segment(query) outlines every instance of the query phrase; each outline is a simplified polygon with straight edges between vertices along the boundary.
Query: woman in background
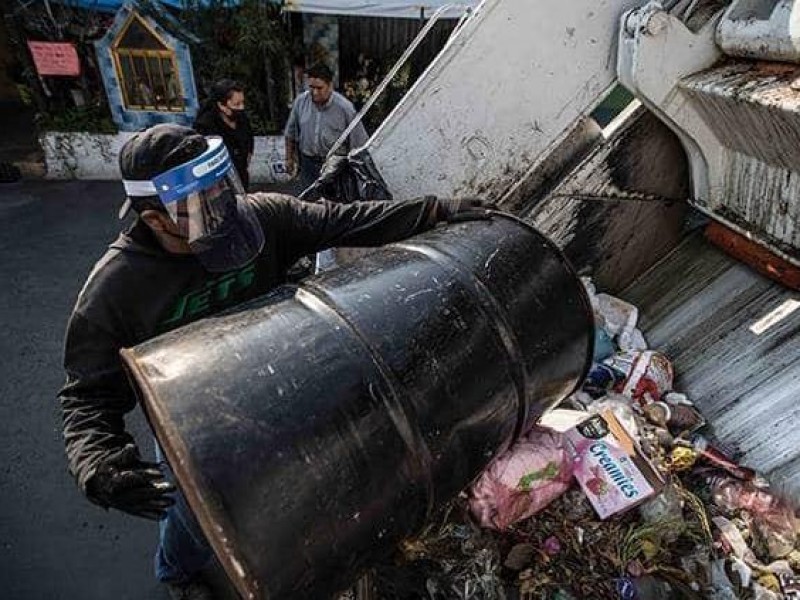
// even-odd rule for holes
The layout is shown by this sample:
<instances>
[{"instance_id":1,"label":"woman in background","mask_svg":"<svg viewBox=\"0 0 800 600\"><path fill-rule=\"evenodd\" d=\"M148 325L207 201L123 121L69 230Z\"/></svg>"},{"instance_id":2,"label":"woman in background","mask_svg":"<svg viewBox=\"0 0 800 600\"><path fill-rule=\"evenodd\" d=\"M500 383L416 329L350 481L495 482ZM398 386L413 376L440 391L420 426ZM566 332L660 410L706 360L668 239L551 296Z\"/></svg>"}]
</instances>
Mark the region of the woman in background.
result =
<instances>
[{"instance_id":1,"label":"woman in background","mask_svg":"<svg viewBox=\"0 0 800 600\"><path fill-rule=\"evenodd\" d=\"M248 167L253 154L254 144L254 138L250 124L245 112L245 99L243 87L235 81L228 79L224 79L217 82L211 87L209 100L201 107L194 123L194 129L204 135L212 135L221 136L228 150L234 165L246 190L249 185L249 178Z\"/></svg>"}]
</instances>

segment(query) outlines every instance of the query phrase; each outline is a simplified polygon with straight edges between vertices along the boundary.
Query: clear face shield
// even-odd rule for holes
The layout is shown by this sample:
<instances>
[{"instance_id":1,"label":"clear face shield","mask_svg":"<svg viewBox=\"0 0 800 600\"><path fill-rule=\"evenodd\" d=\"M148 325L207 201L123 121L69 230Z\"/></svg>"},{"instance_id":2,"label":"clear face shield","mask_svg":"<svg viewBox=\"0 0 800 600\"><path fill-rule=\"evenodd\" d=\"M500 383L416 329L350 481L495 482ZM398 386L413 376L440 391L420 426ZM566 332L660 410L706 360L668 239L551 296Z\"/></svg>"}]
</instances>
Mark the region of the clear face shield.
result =
<instances>
[{"instance_id":1,"label":"clear face shield","mask_svg":"<svg viewBox=\"0 0 800 600\"><path fill-rule=\"evenodd\" d=\"M137 188L149 187L150 195L157 195L169 216L177 227L179 235L187 241L192 251L209 272L222 272L239 268L250 262L259 254L264 244L264 235L252 205L247 201L245 192L221 138L209 137L208 149L198 157L157 176L150 182L124 181L129 196Z\"/></svg>"}]
</instances>

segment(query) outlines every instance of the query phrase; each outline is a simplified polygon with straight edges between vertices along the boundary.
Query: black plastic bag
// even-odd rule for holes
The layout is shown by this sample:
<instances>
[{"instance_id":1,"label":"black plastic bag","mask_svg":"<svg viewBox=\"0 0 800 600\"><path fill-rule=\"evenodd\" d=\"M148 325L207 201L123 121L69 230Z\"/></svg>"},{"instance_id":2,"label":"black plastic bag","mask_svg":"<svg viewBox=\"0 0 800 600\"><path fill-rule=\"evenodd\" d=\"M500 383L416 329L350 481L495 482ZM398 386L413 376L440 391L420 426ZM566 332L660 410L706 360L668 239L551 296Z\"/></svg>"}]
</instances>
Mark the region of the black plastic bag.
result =
<instances>
[{"instance_id":1,"label":"black plastic bag","mask_svg":"<svg viewBox=\"0 0 800 600\"><path fill-rule=\"evenodd\" d=\"M361 200L391 200L392 197L368 154L364 152L359 154L348 156L337 155L329 157L323 165L318 179L308 188L301 193L300 198L303 199L316 194L329 201L344 203L349 203Z\"/></svg>"}]
</instances>

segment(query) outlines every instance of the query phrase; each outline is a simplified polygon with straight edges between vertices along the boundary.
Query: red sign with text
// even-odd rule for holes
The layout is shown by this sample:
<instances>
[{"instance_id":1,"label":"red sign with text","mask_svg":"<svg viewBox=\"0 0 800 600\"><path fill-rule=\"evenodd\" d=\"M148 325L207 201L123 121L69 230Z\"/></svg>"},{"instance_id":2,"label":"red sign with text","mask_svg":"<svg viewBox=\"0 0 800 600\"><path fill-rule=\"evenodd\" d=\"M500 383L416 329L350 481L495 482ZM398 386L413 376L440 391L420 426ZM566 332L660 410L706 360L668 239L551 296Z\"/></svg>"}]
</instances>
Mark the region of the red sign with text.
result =
<instances>
[{"instance_id":1,"label":"red sign with text","mask_svg":"<svg viewBox=\"0 0 800 600\"><path fill-rule=\"evenodd\" d=\"M34 62L37 71L40 76L79 76L81 71L79 58L75 47L72 43L52 42L39 42L29 41L28 43Z\"/></svg>"}]
</instances>

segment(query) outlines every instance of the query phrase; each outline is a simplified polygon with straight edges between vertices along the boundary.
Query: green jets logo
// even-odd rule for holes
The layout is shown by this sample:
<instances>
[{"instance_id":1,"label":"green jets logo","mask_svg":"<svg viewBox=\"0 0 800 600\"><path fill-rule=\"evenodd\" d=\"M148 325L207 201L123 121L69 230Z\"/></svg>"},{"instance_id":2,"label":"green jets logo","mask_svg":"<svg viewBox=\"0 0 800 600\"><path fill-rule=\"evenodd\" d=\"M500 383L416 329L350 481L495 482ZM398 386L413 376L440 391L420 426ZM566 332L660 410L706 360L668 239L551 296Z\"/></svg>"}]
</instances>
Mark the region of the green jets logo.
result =
<instances>
[{"instance_id":1,"label":"green jets logo","mask_svg":"<svg viewBox=\"0 0 800 600\"><path fill-rule=\"evenodd\" d=\"M214 309L220 309L231 304L245 290L251 287L255 280L255 262L240 270L227 273L217 278L207 281L201 288L193 290L182 296L176 302L167 319L161 322L160 329L164 330L172 328L182 323L192 321Z\"/></svg>"}]
</instances>

